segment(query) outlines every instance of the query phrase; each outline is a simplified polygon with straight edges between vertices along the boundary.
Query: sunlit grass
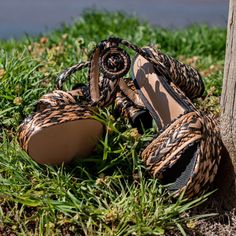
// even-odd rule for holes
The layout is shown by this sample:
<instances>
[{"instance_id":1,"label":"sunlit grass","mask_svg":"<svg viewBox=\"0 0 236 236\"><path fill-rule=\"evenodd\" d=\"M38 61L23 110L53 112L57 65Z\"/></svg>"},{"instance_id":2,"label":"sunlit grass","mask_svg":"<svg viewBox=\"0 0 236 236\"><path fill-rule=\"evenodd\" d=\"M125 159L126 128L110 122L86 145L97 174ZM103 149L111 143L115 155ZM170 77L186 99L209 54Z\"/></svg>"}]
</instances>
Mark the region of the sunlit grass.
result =
<instances>
[{"instance_id":1,"label":"sunlit grass","mask_svg":"<svg viewBox=\"0 0 236 236\"><path fill-rule=\"evenodd\" d=\"M14 233L22 235L64 235L68 233L82 235L158 235L177 230L183 234L187 228L186 223L190 221L187 214L188 210L206 199L200 198L190 203L181 198L174 203L160 184L149 175L139 158L139 151L151 137L155 131L151 129L141 136L121 117L114 118L112 106L99 112L96 117L107 126L104 137L95 153L85 160L78 161L68 166L57 167L41 166L34 162L19 147L16 136L17 128L22 119L31 113L38 98L54 88L55 84L54 78L61 70L78 62L87 60L89 54L95 43L111 35L115 35L127 39L136 44L142 46L152 44L164 52L194 66L199 69L203 76L206 87L206 99L197 101L198 106L208 112L219 113L219 100L222 82L226 29L212 29L205 26L195 26L177 31L155 28L145 23L140 23L137 19L127 17L119 13L89 13L85 14L82 20L51 33L43 36L1 42L0 61L0 190L0 234L6 234ZM76 74L63 88L70 89L75 82L86 82L87 74L86 70Z\"/></svg>"}]
</instances>

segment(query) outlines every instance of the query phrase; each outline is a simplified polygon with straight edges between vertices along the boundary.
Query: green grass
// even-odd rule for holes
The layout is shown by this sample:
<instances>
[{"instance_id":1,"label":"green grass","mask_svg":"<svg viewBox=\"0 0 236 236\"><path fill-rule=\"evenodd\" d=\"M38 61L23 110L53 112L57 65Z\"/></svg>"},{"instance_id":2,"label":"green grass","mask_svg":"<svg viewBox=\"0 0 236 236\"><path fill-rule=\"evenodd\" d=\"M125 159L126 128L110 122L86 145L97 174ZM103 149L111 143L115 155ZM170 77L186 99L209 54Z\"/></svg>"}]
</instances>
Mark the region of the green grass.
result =
<instances>
[{"instance_id":1,"label":"green grass","mask_svg":"<svg viewBox=\"0 0 236 236\"><path fill-rule=\"evenodd\" d=\"M154 130L149 131L140 137L123 118L115 119L112 115L112 106L100 112L99 117L107 126L106 135L93 155L86 159L67 166L58 167L42 166L35 163L19 147L16 136L17 128L22 119L31 113L38 98L54 88L55 84L54 78L61 70L78 62L86 60L95 43L112 35L121 37L141 46L150 44L154 45L164 52L180 59L198 68L203 76L206 87L205 100L201 99L197 100L198 108L218 114L223 72L226 30L201 26L194 26L182 30L174 31L152 27L145 23L140 23L137 19L124 16L120 13L95 13L87 12L82 19L70 26L65 26L42 37L30 37L19 40L1 41L0 60L0 167L0 234L35 235L66 235L66 233L81 235L161 235L165 233L178 230L184 234L184 229L188 230L187 223L195 220L188 218L188 210L204 201L206 197L200 198L190 202L180 197L176 202L172 202L165 190L157 181L151 178L139 158L139 151L152 136ZM65 90L71 88L75 82L81 81L86 83L87 71L78 72L65 86Z\"/></svg>"}]
</instances>

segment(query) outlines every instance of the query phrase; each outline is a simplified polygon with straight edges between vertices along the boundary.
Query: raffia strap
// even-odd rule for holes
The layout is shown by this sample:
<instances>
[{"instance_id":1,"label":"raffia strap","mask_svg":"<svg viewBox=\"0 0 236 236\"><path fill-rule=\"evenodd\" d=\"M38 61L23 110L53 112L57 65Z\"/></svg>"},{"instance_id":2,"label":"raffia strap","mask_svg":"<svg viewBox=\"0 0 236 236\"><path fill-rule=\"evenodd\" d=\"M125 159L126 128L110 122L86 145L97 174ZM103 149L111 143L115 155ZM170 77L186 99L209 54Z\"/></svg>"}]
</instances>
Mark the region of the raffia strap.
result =
<instances>
[{"instance_id":1,"label":"raffia strap","mask_svg":"<svg viewBox=\"0 0 236 236\"><path fill-rule=\"evenodd\" d=\"M207 190L209 185L212 183L217 171L220 159L221 142L219 129L212 118L208 116L203 116L194 112L185 114L178 118L162 132L159 136L154 138L153 140L145 149L141 154L142 158L153 176L161 180L165 178L164 175L169 169L169 172L178 171L171 168L182 158L186 157L185 151L197 144L197 148L195 154L188 157L190 158L194 158L193 163L193 168L189 174L190 175L185 176L185 182L184 186L176 191L176 197L180 192L185 191L186 196L191 197L202 192Z\"/></svg>"},{"instance_id":2,"label":"raffia strap","mask_svg":"<svg viewBox=\"0 0 236 236\"><path fill-rule=\"evenodd\" d=\"M99 81L99 73L100 75L99 67L99 63L100 49L98 46L94 51L92 55L91 62L91 64L89 72L89 77L90 93L92 102L97 103L100 99Z\"/></svg>"},{"instance_id":3,"label":"raffia strap","mask_svg":"<svg viewBox=\"0 0 236 236\"><path fill-rule=\"evenodd\" d=\"M128 86L126 81L123 80L125 79L120 79L119 81L119 85L120 89L133 103L137 106L141 108L144 108L144 105L139 95L133 90Z\"/></svg>"},{"instance_id":4,"label":"raffia strap","mask_svg":"<svg viewBox=\"0 0 236 236\"><path fill-rule=\"evenodd\" d=\"M90 66L90 62L89 61L87 62L82 62L74 65L66 69L57 76L56 81L56 85L57 89L62 89L63 82L65 82L70 76L76 72L81 70L89 66Z\"/></svg>"}]
</instances>

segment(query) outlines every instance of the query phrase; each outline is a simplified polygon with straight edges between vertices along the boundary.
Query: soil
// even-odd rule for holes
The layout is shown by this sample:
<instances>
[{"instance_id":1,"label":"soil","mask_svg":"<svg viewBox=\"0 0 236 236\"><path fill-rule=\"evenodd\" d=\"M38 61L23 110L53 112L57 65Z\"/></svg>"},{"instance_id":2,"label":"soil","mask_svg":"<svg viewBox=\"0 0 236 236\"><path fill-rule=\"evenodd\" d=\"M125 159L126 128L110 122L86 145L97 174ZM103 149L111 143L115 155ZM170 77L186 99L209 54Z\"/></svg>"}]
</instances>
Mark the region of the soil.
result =
<instances>
[{"instance_id":1,"label":"soil","mask_svg":"<svg viewBox=\"0 0 236 236\"><path fill-rule=\"evenodd\" d=\"M211 199L202 206L197 209L194 209L194 213L203 214L214 213L218 213L218 215L214 217L207 219L198 221L197 224L196 228L195 228L191 231L189 231L190 235L194 235L198 236L202 235L207 236L235 236L236 234L236 214L235 216L236 209L231 210L229 211L217 208L218 203Z\"/></svg>"}]
</instances>

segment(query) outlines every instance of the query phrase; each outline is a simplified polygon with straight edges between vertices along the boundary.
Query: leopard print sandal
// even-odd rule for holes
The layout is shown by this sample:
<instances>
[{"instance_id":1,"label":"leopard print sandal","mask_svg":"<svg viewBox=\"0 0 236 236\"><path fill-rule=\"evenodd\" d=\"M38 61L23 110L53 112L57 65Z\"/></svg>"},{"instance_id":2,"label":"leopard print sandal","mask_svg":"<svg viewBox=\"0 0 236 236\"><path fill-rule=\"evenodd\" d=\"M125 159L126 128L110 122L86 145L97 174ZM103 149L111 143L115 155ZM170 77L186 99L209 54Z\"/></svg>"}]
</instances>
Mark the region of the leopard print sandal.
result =
<instances>
[{"instance_id":1,"label":"leopard print sandal","mask_svg":"<svg viewBox=\"0 0 236 236\"><path fill-rule=\"evenodd\" d=\"M114 81L116 78L120 78L123 73L128 71L128 60L125 54L118 46L123 45L127 46L137 52L132 68L133 79L136 89L135 93L130 92L125 92L125 86L120 88L134 104L142 106L148 109L153 118L156 122L161 134L153 139L151 143L145 148L141 154L142 159L153 176L158 179L163 183L168 185L169 190L177 196L181 193L185 191L185 196L190 198L207 190L209 186L212 182L217 171L220 158L221 143L219 130L213 118L199 112L189 98L200 97L204 90L204 86L199 74L196 70L177 61L151 48L140 48L124 40L117 38L109 38L110 48L102 47L105 41L100 46L100 67L104 77L107 77ZM93 102L99 101L98 77L93 77L93 85L97 86L92 97Z\"/></svg>"}]
</instances>

